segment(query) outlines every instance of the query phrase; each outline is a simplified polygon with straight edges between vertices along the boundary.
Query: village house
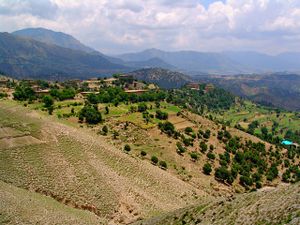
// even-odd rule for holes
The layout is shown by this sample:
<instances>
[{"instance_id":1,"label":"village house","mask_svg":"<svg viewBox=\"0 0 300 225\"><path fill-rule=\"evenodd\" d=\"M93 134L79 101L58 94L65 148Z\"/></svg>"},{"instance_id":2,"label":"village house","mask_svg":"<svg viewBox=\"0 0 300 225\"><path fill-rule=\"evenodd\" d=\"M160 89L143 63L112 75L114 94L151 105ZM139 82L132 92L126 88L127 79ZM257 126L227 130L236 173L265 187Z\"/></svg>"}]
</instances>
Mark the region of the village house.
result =
<instances>
[{"instance_id":1,"label":"village house","mask_svg":"<svg viewBox=\"0 0 300 225\"><path fill-rule=\"evenodd\" d=\"M199 83L189 83L185 86L188 88L195 90L199 90Z\"/></svg>"},{"instance_id":2,"label":"village house","mask_svg":"<svg viewBox=\"0 0 300 225\"><path fill-rule=\"evenodd\" d=\"M125 93L132 94L138 94L136 95L142 94L146 92L147 92L147 90L143 90L141 89L139 90L125 90Z\"/></svg>"}]
</instances>

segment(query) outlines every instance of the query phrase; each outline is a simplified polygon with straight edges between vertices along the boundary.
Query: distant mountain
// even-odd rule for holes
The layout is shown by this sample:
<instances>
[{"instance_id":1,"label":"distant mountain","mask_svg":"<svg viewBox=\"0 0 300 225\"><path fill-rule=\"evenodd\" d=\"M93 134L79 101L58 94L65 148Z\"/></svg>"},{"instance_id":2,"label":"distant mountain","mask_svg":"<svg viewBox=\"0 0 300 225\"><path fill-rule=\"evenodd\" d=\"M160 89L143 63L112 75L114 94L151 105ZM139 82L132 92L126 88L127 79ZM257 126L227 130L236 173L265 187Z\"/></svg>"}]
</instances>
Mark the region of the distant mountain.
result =
<instances>
[{"instance_id":1,"label":"distant mountain","mask_svg":"<svg viewBox=\"0 0 300 225\"><path fill-rule=\"evenodd\" d=\"M155 49L149 49L141 52L124 54L117 56L121 59L128 62L135 61L144 61L154 57L158 58L180 70L184 71L192 75L207 74L216 74L220 75L225 74L241 74L275 72L289 71L294 72L300 71L300 53L285 53L274 56L269 55L256 52L224 52L216 53L206 52L186 51L168 52Z\"/></svg>"},{"instance_id":2,"label":"distant mountain","mask_svg":"<svg viewBox=\"0 0 300 225\"><path fill-rule=\"evenodd\" d=\"M208 82L213 83L218 86L223 88L237 95L248 98L252 100L269 106L273 106L290 110L295 110L300 111L300 75L287 73L273 73L275 74L259 75L251 75L229 76L199 76L198 79L203 82Z\"/></svg>"},{"instance_id":3,"label":"distant mountain","mask_svg":"<svg viewBox=\"0 0 300 225\"><path fill-rule=\"evenodd\" d=\"M226 74L239 73L245 73L251 71L245 66L243 66L220 53L206 53L190 51L167 52L156 49L151 49L136 53L130 53L117 56L125 61L143 61L148 60L151 58L158 58L175 67L181 70L191 73L199 72L208 73Z\"/></svg>"},{"instance_id":4,"label":"distant mountain","mask_svg":"<svg viewBox=\"0 0 300 225\"><path fill-rule=\"evenodd\" d=\"M97 55L101 56L113 63L123 65L127 67L131 67L134 69L157 67L168 69L175 69L175 67L169 64L158 58L150 58L146 60L142 61L130 62L126 62L121 59L109 56L106 55L89 47L86 46L72 36L68 34L61 32L56 32L48 29L42 28L27 28L25 29L19 30L12 33L12 34L17 35L21 37L30 38L44 43L57 45L58 46L71 49L78 50Z\"/></svg>"},{"instance_id":5,"label":"distant mountain","mask_svg":"<svg viewBox=\"0 0 300 225\"><path fill-rule=\"evenodd\" d=\"M190 77L186 75L181 73L168 70L159 68L150 68L146 69L143 69L128 73L134 76L134 78L148 82L154 83L164 88L178 88L188 83L193 81L194 80Z\"/></svg>"},{"instance_id":6,"label":"distant mountain","mask_svg":"<svg viewBox=\"0 0 300 225\"><path fill-rule=\"evenodd\" d=\"M102 76L118 72L128 71L130 69L122 65L112 63L101 55L97 54L92 54L81 51L61 47L56 45L43 43L29 38L25 38L7 33L0 33L0 71L17 78L57 79L82 78Z\"/></svg>"},{"instance_id":7,"label":"distant mountain","mask_svg":"<svg viewBox=\"0 0 300 225\"><path fill-rule=\"evenodd\" d=\"M162 68L167 69L174 70L177 68L172 65L169 64L158 58L151 58L144 61L134 61L124 62L123 60L123 64L130 67L137 68L153 68L157 67L158 68Z\"/></svg>"},{"instance_id":8,"label":"distant mountain","mask_svg":"<svg viewBox=\"0 0 300 225\"><path fill-rule=\"evenodd\" d=\"M25 29L19 30L12 33L13 34L21 37L30 38L44 43L57 45L62 47L71 49L78 50L90 53L95 51L95 50L91 48L86 46L72 36L61 32L57 32L50 30L42 28L27 28Z\"/></svg>"}]
</instances>

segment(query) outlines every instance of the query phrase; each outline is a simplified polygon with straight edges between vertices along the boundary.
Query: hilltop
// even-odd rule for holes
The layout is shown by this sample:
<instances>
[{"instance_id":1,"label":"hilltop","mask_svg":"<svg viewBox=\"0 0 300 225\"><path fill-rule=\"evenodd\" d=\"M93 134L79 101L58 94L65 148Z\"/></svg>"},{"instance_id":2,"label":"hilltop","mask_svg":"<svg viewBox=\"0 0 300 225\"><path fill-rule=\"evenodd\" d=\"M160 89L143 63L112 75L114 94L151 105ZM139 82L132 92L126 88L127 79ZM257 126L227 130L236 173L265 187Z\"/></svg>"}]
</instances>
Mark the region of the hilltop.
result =
<instances>
[{"instance_id":1,"label":"hilltop","mask_svg":"<svg viewBox=\"0 0 300 225\"><path fill-rule=\"evenodd\" d=\"M286 73L273 73L275 74L253 75L222 76L200 76L196 78L200 81L212 83L229 91L236 95L250 99L253 101L269 106L277 107L278 108L283 108L287 110L293 110L300 111L300 75L296 74Z\"/></svg>"},{"instance_id":2,"label":"hilltop","mask_svg":"<svg viewBox=\"0 0 300 225\"><path fill-rule=\"evenodd\" d=\"M89 53L94 52L96 51L91 48L86 46L72 36L61 32L56 32L48 29L42 28L29 28L20 30L11 33L15 35L32 39L45 43L54 45L75 50L83 51Z\"/></svg>"},{"instance_id":3,"label":"hilltop","mask_svg":"<svg viewBox=\"0 0 300 225\"><path fill-rule=\"evenodd\" d=\"M184 74L177 72L169 70L158 68L150 68L146 69L142 69L128 73L131 75L136 79L154 83L164 88L179 88L193 81L194 80L190 77Z\"/></svg>"},{"instance_id":4,"label":"hilltop","mask_svg":"<svg viewBox=\"0 0 300 225\"><path fill-rule=\"evenodd\" d=\"M7 33L0 33L0 53L1 57L0 62L0 70L7 74L11 74L16 78L33 78L40 79L59 80L71 78L83 78L95 76L95 74L100 75L123 71L129 68L122 65L112 63L102 56L100 55L91 54L76 50L65 48L55 45L51 45L34 40L17 36Z\"/></svg>"}]
</instances>

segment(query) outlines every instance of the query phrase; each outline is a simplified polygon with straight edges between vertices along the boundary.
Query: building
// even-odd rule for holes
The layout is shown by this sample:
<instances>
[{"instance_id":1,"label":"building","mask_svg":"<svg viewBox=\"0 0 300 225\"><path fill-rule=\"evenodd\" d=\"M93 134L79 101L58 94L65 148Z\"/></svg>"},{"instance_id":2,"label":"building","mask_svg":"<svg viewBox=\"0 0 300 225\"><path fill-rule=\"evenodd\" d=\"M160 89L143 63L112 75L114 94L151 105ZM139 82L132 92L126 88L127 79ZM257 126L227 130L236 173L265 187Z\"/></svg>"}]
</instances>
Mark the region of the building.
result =
<instances>
[{"instance_id":1,"label":"building","mask_svg":"<svg viewBox=\"0 0 300 225\"><path fill-rule=\"evenodd\" d=\"M103 82L108 85L113 85L113 83L119 79L116 78L106 78L108 79L104 79Z\"/></svg>"},{"instance_id":2,"label":"building","mask_svg":"<svg viewBox=\"0 0 300 225\"><path fill-rule=\"evenodd\" d=\"M138 94L136 95L142 94L146 92L147 92L147 90L143 90L139 89L141 90L125 90L125 93L132 94Z\"/></svg>"},{"instance_id":3,"label":"building","mask_svg":"<svg viewBox=\"0 0 300 225\"><path fill-rule=\"evenodd\" d=\"M48 90L36 90L35 93L36 95L41 97L42 96L49 95L50 94L50 90L46 89Z\"/></svg>"},{"instance_id":4,"label":"building","mask_svg":"<svg viewBox=\"0 0 300 225\"><path fill-rule=\"evenodd\" d=\"M191 89L198 90L199 90L199 83L190 83L186 85L186 87Z\"/></svg>"}]
</instances>

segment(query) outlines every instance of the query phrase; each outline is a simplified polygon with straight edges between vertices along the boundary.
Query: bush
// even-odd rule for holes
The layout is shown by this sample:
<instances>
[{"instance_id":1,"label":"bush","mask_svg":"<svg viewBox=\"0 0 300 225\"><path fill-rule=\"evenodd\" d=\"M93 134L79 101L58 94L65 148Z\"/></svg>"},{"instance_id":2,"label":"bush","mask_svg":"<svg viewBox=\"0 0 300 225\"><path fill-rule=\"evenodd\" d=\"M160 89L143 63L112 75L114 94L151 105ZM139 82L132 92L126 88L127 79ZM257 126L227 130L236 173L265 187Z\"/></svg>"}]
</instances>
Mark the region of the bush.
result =
<instances>
[{"instance_id":1,"label":"bush","mask_svg":"<svg viewBox=\"0 0 300 225\"><path fill-rule=\"evenodd\" d=\"M42 100L43 100L44 106L44 107L48 108L52 106L53 106L54 102L53 98L51 96L47 95L45 96L44 96Z\"/></svg>"},{"instance_id":2,"label":"bush","mask_svg":"<svg viewBox=\"0 0 300 225\"><path fill-rule=\"evenodd\" d=\"M140 103L138 106L138 111L140 112L142 112L146 111L148 107L147 106L145 103Z\"/></svg>"},{"instance_id":3,"label":"bush","mask_svg":"<svg viewBox=\"0 0 300 225\"><path fill-rule=\"evenodd\" d=\"M103 135L107 135L108 132L108 128L105 124L102 129L102 131Z\"/></svg>"},{"instance_id":4,"label":"bush","mask_svg":"<svg viewBox=\"0 0 300 225\"><path fill-rule=\"evenodd\" d=\"M190 156L193 161L199 160L198 159L198 154L194 152L190 153Z\"/></svg>"},{"instance_id":5,"label":"bush","mask_svg":"<svg viewBox=\"0 0 300 225\"><path fill-rule=\"evenodd\" d=\"M200 150L203 154L204 153L206 152L208 147L207 146L205 143L205 142L202 141L200 144Z\"/></svg>"},{"instance_id":6,"label":"bush","mask_svg":"<svg viewBox=\"0 0 300 225\"><path fill-rule=\"evenodd\" d=\"M146 156L147 154L143 149L141 152L141 156Z\"/></svg>"},{"instance_id":7,"label":"bush","mask_svg":"<svg viewBox=\"0 0 300 225\"><path fill-rule=\"evenodd\" d=\"M83 107L79 113L79 117L78 115L80 121L84 121L83 120L84 117L86 121L88 124L96 124L102 121L102 116L100 112L98 111L97 107L94 107L90 105L87 105Z\"/></svg>"},{"instance_id":8,"label":"bush","mask_svg":"<svg viewBox=\"0 0 300 225\"><path fill-rule=\"evenodd\" d=\"M159 161L157 157L156 156L152 156L151 158L151 162L156 165L158 162Z\"/></svg>"},{"instance_id":9,"label":"bush","mask_svg":"<svg viewBox=\"0 0 300 225\"><path fill-rule=\"evenodd\" d=\"M212 170L212 168L210 164L209 163L205 163L207 164L204 164L203 169L204 174L209 175L211 174Z\"/></svg>"},{"instance_id":10,"label":"bush","mask_svg":"<svg viewBox=\"0 0 300 225\"><path fill-rule=\"evenodd\" d=\"M207 156L208 158L212 160L216 159L215 158L215 155L213 153L209 152L208 151Z\"/></svg>"},{"instance_id":11,"label":"bush","mask_svg":"<svg viewBox=\"0 0 300 225\"><path fill-rule=\"evenodd\" d=\"M155 117L158 119L163 120L169 119L168 118L168 113L164 112L160 111L162 110L157 110L156 113Z\"/></svg>"},{"instance_id":12,"label":"bush","mask_svg":"<svg viewBox=\"0 0 300 225\"><path fill-rule=\"evenodd\" d=\"M171 122L167 121L163 123L159 123L158 126L161 131L169 135L170 136L172 136L173 135L175 131L175 127L174 126Z\"/></svg>"},{"instance_id":13,"label":"bush","mask_svg":"<svg viewBox=\"0 0 300 225\"><path fill-rule=\"evenodd\" d=\"M164 161L160 161L159 164L160 167L164 169L167 169L167 163Z\"/></svg>"},{"instance_id":14,"label":"bush","mask_svg":"<svg viewBox=\"0 0 300 225\"><path fill-rule=\"evenodd\" d=\"M246 176L243 176L243 174L240 178L240 184L245 187L248 186L252 186L253 182L253 181L250 177Z\"/></svg>"},{"instance_id":15,"label":"bush","mask_svg":"<svg viewBox=\"0 0 300 225\"><path fill-rule=\"evenodd\" d=\"M185 129L185 133L188 134L194 131L193 130L191 127L186 127Z\"/></svg>"},{"instance_id":16,"label":"bush","mask_svg":"<svg viewBox=\"0 0 300 225\"><path fill-rule=\"evenodd\" d=\"M126 144L124 147L124 150L127 152L131 151L131 149L130 145Z\"/></svg>"},{"instance_id":17,"label":"bush","mask_svg":"<svg viewBox=\"0 0 300 225\"><path fill-rule=\"evenodd\" d=\"M216 179L220 180L224 182L226 182L230 184L232 184L232 183L234 179L231 174L229 170L228 171L226 167L222 167L222 166L218 168L217 168L215 172L215 175Z\"/></svg>"},{"instance_id":18,"label":"bush","mask_svg":"<svg viewBox=\"0 0 300 225\"><path fill-rule=\"evenodd\" d=\"M177 153L182 154L185 152L186 152L185 146L184 148L179 141L178 143L177 141L176 147L177 145Z\"/></svg>"}]
</instances>

